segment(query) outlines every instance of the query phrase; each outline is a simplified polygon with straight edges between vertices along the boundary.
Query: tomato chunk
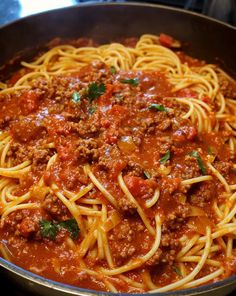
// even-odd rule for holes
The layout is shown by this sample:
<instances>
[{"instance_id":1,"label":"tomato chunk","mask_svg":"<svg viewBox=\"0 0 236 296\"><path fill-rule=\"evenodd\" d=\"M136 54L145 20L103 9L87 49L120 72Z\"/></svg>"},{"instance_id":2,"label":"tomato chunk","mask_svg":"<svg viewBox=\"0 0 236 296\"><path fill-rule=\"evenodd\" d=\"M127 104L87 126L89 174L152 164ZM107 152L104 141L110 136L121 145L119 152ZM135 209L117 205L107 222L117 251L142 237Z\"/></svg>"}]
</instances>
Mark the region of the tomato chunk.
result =
<instances>
[{"instance_id":1,"label":"tomato chunk","mask_svg":"<svg viewBox=\"0 0 236 296\"><path fill-rule=\"evenodd\" d=\"M189 88L185 88L180 90L179 90L177 94L179 97L194 98L198 98L198 93L195 91Z\"/></svg>"},{"instance_id":2,"label":"tomato chunk","mask_svg":"<svg viewBox=\"0 0 236 296\"><path fill-rule=\"evenodd\" d=\"M173 140L177 142L183 142L189 140L193 140L197 135L197 131L195 127L191 126L184 126L184 127L174 132L173 136Z\"/></svg>"},{"instance_id":3,"label":"tomato chunk","mask_svg":"<svg viewBox=\"0 0 236 296\"><path fill-rule=\"evenodd\" d=\"M104 106L109 105L111 104L111 100L112 94L114 88L112 84L106 84L106 90L104 94L100 96L98 100L97 101L97 102L99 106Z\"/></svg>"},{"instance_id":4,"label":"tomato chunk","mask_svg":"<svg viewBox=\"0 0 236 296\"><path fill-rule=\"evenodd\" d=\"M24 91L21 95L19 99L20 103L21 113L22 111L23 115L27 115L37 110L38 109L40 96L38 93L32 90L28 91Z\"/></svg>"},{"instance_id":5,"label":"tomato chunk","mask_svg":"<svg viewBox=\"0 0 236 296\"><path fill-rule=\"evenodd\" d=\"M135 197L139 197L145 199L150 198L154 192L154 188L155 190L157 186L157 184L155 181L151 180L145 180L140 177L134 176L130 176L126 175L125 177L124 175L124 180L128 189L129 189L130 193Z\"/></svg>"},{"instance_id":6,"label":"tomato chunk","mask_svg":"<svg viewBox=\"0 0 236 296\"><path fill-rule=\"evenodd\" d=\"M159 40L161 44L162 45L167 47L171 47L174 41L174 40L171 36L161 33L159 39Z\"/></svg>"}]
</instances>

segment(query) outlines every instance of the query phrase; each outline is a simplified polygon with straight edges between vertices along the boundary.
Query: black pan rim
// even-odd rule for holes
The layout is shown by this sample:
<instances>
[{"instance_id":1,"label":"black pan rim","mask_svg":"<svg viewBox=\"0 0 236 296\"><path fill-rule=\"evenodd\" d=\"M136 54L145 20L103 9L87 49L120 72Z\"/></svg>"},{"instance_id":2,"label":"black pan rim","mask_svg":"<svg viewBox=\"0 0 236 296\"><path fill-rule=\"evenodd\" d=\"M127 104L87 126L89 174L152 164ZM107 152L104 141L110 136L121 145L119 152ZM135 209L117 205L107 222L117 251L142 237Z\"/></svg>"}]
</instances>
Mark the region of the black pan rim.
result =
<instances>
[{"instance_id":1,"label":"black pan rim","mask_svg":"<svg viewBox=\"0 0 236 296\"><path fill-rule=\"evenodd\" d=\"M107 295L138 296L143 296L148 293L141 293L135 294L127 293L123 293L103 292L94 290L86 289L54 281L43 277L26 270L0 257L0 266L9 271L36 284L59 291L76 295ZM236 27L210 17L193 12L189 11L179 8L168 7L164 5L145 3L136 2L128 3L84 3L67 7L56 9L51 10L26 16L8 23L0 26L0 31L12 25L16 24L21 23L26 19L33 18L36 16L51 14L62 11L69 10L77 9L85 7L104 6L127 6L146 7L162 9L168 11L174 11L180 13L184 15L191 15L197 18L205 19L205 20L216 23L227 28L236 32ZM196 295L200 294L204 292L208 292L216 290L219 288L226 287L230 285L234 282L236 282L236 275L217 282L193 288L181 290L158 293L151 293L149 294L160 296L183 295Z\"/></svg>"},{"instance_id":2,"label":"black pan rim","mask_svg":"<svg viewBox=\"0 0 236 296\"><path fill-rule=\"evenodd\" d=\"M169 7L164 5L148 3L132 2L126 2L100 3L93 2L89 3L83 3L66 7L59 8L46 11L29 15L30 16L25 16L15 20L9 22L0 26L0 30L2 30L6 27L19 23L25 20L26 19L46 14L49 14L65 10L75 9L84 8L82 7L99 6L132 6L143 7L158 8L169 11L173 11L186 15L191 15L195 17L201 18L209 21L217 23L220 25L227 27L236 31L236 27L220 20L195 12L189 11L184 9L172 7Z\"/></svg>"},{"instance_id":3,"label":"black pan rim","mask_svg":"<svg viewBox=\"0 0 236 296\"><path fill-rule=\"evenodd\" d=\"M88 295L86 296L99 295L99 296L106 295L115 296L119 295L126 296L143 296L148 294L152 295L163 296L167 296L180 295L178 296L198 295L204 292L208 292L216 290L219 288L227 287L236 281L236 274L230 277L220 281L213 283L193 288L187 289L177 290L159 293L160 292L152 293L134 293L136 294L130 293L121 293L105 292L94 290L82 288L79 287L61 283L44 277L36 274L20 267L0 257L0 266L17 275L20 275L21 277L26 279L37 284L63 292L81 296Z\"/></svg>"}]
</instances>

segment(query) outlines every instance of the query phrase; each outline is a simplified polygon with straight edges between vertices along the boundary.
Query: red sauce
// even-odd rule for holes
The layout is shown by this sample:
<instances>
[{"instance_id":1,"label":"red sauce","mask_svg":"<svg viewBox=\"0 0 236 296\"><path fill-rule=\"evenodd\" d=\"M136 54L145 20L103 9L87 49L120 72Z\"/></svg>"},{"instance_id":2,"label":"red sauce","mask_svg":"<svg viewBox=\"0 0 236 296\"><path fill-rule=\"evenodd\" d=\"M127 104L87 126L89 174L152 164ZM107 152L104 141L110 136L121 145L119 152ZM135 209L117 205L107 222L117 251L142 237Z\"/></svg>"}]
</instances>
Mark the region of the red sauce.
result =
<instances>
[{"instance_id":1,"label":"red sauce","mask_svg":"<svg viewBox=\"0 0 236 296\"><path fill-rule=\"evenodd\" d=\"M151 272L153 282L157 285L163 286L177 280L179 276L173 267L175 257L181 247L179 239L184 233L191 236L194 234L187 227L188 223L195 225L194 232L202 233L208 225L214 227L210 219L216 219L212 203L219 199L224 189L218 179L213 176L213 182L200 183L184 188L181 184L182 180L200 177L202 173L196 158L190 156L192 151L201 151L200 155L205 167L210 147L215 157L215 165L222 173L229 183L234 183L236 179L231 170L232 160L228 146L225 142L228 132L210 133L198 133L196 127L187 119L183 119L182 115L186 113L188 107L167 98L173 95L172 91L173 87L162 72L120 72L113 75L105 64L97 63L84 68L76 74L54 77L51 85L38 83L33 90L23 90L11 95L1 95L0 100L1 104L0 119L1 128L11 134L14 144L11 151L15 166L26 160L32 160L32 171L22 178L20 195L28 190L32 192L30 201L40 203L40 209L32 210L20 210L12 213L6 218L4 226L0 231L1 241L7 246L13 263L47 278L73 285L103 291L107 289L103 281L80 270L80 256L65 241L70 235L67 229L60 229L54 240L43 236L39 222L45 220L57 223L71 219L71 214L62 203L51 193L46 194L36 187L41 176L49 187L53 182L62 190L68 190L75 193L91 182L83 170L84 164L89 163L94 174L103 185L116 199L121 222L107 234L112 256L117 267L146 254L152 246L154 239L143 224L134 206L127 200L117 182L118 175L122 172L125 184L151 221L151 225L155 228L154 215L159 214L162 221L162 239L159 252L142 267ZM90 87L92 83L105 85L105 91L94 100L85 94L77 101L73 100L74 95ZM96 270L101 267L108 267L107 262L87 254L83 259L89 269ZM120 292L141 292L148 289L134 289L121 279L114 277L111 282ZM190 214L191 206L197 207L206 213L203 225L197 226ZM115 209L95 187L86 197L95 198L108 206L108 214ZM161 190L158 202L149 210L144 203L152 197L156 189ZM141 268L126 274L129 278L141 282ZM203 64L180 53L181 60L192 66ZM58 158L46 172L47 162L57 152ZM227 262L229 269L227 276L235 272L235 261ZM160 104L165 110L152 109L151 104ZM83 238L80 234L73 241L79 246ZM191 92L186 89L174 95L179 96ZM138 85L123 82L138 79ZM11 84L19 78L17 73L9 82ZM196 97L196 93L192 92L190 97ZM214 194L209 194L214 186Z\"/></svg>"}]
</instances>

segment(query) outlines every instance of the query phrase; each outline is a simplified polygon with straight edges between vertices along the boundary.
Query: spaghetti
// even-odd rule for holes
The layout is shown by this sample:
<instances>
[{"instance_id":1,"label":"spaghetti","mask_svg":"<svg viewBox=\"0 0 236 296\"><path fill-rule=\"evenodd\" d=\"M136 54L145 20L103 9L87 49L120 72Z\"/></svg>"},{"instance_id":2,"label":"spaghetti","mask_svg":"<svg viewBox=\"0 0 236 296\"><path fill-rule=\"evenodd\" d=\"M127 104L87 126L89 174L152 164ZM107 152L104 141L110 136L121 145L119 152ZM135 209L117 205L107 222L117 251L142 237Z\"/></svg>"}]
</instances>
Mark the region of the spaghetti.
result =
<instances>
[{"instance_id":1,"label":"spaghetti","mask_svg":"<svg viewBox=\"0 0 236 296\"><path fill-rule=\"evenodd\" d=\"M236 201L235 147L236 143L236 90L235 81L217 66L194 59L179 51L179 42L164 34L157 36L147 34L140 37L132 47L126 39L125 44L115 43L96 46L90 41L87 46L57 45L38 57L32 62L22 62L22 68L7 81L0 83L0 230L0 253L5 259L48 278L90 289L115 292L161 292L190 288L223 279L235 273Z\"/></svg>"}]
</instances>

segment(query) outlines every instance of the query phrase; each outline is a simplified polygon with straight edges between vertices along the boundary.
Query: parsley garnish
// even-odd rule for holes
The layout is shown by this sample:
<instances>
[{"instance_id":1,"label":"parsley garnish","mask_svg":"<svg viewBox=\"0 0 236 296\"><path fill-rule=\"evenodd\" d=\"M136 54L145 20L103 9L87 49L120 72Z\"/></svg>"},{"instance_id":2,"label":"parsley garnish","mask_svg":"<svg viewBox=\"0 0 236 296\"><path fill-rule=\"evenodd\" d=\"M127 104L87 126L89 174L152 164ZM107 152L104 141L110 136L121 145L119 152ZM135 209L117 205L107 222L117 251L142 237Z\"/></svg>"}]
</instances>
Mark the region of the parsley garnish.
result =
<instances>
[{"instance_id":1,"label":"parsley garnish","mask_svg":"<svg viewBox=\"0 0 236 296\"><path fill-rule=\"evenodd\" d=\"M68 230L70 234L71 238L76 239L78 236L79 232L79 228L75 219L74 218L60 222L56 222L45 220L40 220L39 222L41 235L46 238L53 240L55 240L56 237L60 229L60 228L64 228Z\"/></svg>"},{"instance_id":2,"label":"parsley garnish","mask_svg":"<svg viewBox=\"0 0 236 296\"><path fill-rule=\"evenodd\" d=\"M94 114L97 108L96 106L91 106L88 110L89 114L92 114L90 115Z\"/></svg>"},{"instance_id":3,"label":"parsley garnish","mask_svg":"<svg viewBox=\"0 0 236 296\"><path fill-rule=\"evenodd\" d=\"M164 164L170 159L171 155L171 153L169 149L164 156L160 159L160 164Z\"/></svg>"},{"instance_id":4,"label":"parsley garnish","mask_svg":"<svg viewBox=\"0 0 236 296\"><path fill-rule=\"evenodd\" d=\"M79 93L75 92L72 94L72 101L75 103L80 103L81 99L81 97Z\"/></svg>"},{"instance_id":5,"label":"parsley garnish","mask_svg":"<svg viewBox=\"0 0 236 296\"><path fill-rule=\"evenodd\" d=\"M68 230L72 239L76 239L78 237L79 233L79 228L77 223L75 219L73 217L72 219L66 220L58 223L59 227L60 227L64 228Z\"/></svg>"},{"instance_id":6,"label":"parsley garnish","mask_svg":"<svg viewBox=\"0 0 236 296\"><path fill-rule=\"evenodd\" d=\"M178 276L182 277L182 273L180 269L174 265L173 264L173 269L177 275L180 275Z\"/></svg>"},{"instance_id":7,"label":"parsley garnish","mask_svg":"<svg viewBox=\"0 0 236 296\"><path fill-rule=\"evenodd\" d=\"M110 71L112 74L116 74L117 72L115 67L113 66L110 67Z\"/></svg>"},{"instance_id":8,"label":"parsley garnish","mask_svg":"<svg viewBox=\"0 0 236 296\"><path fill-rule=\"evenodd\" d=\"M168 112L168 111L163 105L159 104L151 104L149 107L149 109L153 109L154 110L164 112L162 111Z\"/></svg>"},{"instance_id":9,"label":"parsley garnish","mask_svg":"<svg viewBox=\"0 0 236 296\"><path fill-rule=\"evenodd\" d=\"M195 158L196 158L198 165L202 174L205 175L206 173L206 168L198 152L199 151L193 151L189 153L189 155Z\"/></svg>"},{"instance_id":10,"label":"parsley garnish","mask_svg":"<svg viewBox=\"0 0 236 296\"><path fill-rule=\"evenodd\" d=\"M129 84L133 86L137 86L139 83L139 79L137 78L133 78L129 79L121 79L120 82L125 84Z\"/></svg>"},{"instance_id":11,"label":"parsley garnish","mask_svg":"<svg viewBox=\"0 0 236 296\"><path fill-rule=\"evenodd\" d=\"M52 221L42 220L40 221L39 222L41 234L43 237L48 238L54 240L55 240L56 236L58 232L58 228L56 224L55 225Z\"/></svg>"},{"instance_id":12,"label":"parsley garnish","mask_svg":"<svg viewBox=\"0 0 236 296\"><path fill-rule=\"evenodd\" d=\"M213 148L209 146L207 149L207 153L210 155L214 155L215 153L214 154L214 149Z\"/></svg>"},{"instance_id":13,"label":"parsley garnish","mask_svg":"<svg viewBox=\"0 0 236 296\"><path fill-rule=\"evenodd\" d=\"M106 85L105 87L104 83L99 83L101 84L95 83L91 83L90 85L89 83L87 94L88 99L90 103L94 100L99 97L103 94L104 94L106 90Z\"/></svg>"}]
</instances>

